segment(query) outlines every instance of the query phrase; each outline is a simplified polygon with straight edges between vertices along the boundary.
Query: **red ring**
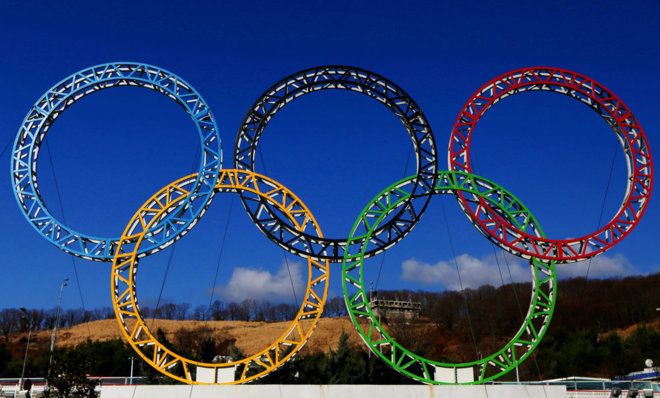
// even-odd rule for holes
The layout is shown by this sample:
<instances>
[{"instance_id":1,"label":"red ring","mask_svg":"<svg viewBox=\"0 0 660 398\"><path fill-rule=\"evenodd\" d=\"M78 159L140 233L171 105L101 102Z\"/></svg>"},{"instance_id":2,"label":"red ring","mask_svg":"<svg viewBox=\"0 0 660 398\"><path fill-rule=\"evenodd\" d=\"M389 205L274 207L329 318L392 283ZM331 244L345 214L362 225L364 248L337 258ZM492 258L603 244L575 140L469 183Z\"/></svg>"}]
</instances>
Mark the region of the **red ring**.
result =
<instances>
[{"instance_id":1,"label":"red ring","mask_svg":"<svg viewBox=\"0 0 660 398\"><path fill-rule=\"evenodd\" d=\"M519 230L506 221L487 226L478 222L470 212L464 211L472 223L500 247L512 253L526 258L533 256L564 263L577 261L592 257L609 249L625 237L637 224L646 210L652 192L653 174L653 164L649 146L643 129L629 109L614 93L592 79L572 71L549 67L530 67L511 71L492 79L471 96L457 117L449 142L448 159L448 169L473 173L470 161L470 144L475 125L490 107L503 98L520 92L536 90L557 92L576 99L598 112L614 130L623 146L628 168L628 184L624 201L615 216L604 226L598 230L579 238L563 239L551 239L538 237ZM458 195L459 204L465 211L469 204L465 197ZM482 209L491 214L497 213L486 204Z\"/></svg>"}]
</instances>

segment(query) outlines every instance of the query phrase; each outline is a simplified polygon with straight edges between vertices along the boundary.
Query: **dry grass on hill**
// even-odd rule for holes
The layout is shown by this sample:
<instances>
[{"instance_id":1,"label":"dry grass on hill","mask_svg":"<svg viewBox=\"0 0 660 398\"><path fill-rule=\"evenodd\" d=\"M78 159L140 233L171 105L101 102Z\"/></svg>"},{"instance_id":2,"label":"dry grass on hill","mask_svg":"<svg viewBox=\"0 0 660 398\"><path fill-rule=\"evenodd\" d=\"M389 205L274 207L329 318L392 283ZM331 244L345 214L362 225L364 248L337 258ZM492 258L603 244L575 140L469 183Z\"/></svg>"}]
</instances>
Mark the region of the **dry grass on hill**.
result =
<instances>
[{"instance_id":1,"label":"dry grass on hill","mask_svg":"<svg viewBox=\"0 0 660 398\"><path fill-rule=\"evenodd\" d=\"M175 333L183 328L193 331L202 328L210 329L217 341L225 341L235 339L236 346L246 355L251 355L268 346L288 328L289 322L213 321L191 321L155 320L147 319L147 324L154 333L159 328L163 330L169 341L176 341ZM327 352L337 347L339 337L343 331L349 335L349 343L361 349L366 349L353 325L348 318L321 318L314 332L304 348L304 354L320 351ZM120 328L115 318L86 323L58 330L57 347L68 348L82 343L89 339L93 341L103 341L122 338ZM456 336L439 336L439 341L423 331L429 328L429 323L419 323L390 330L400 342L420 338L424 341L434 341L434 344L444 347L443 355L456 360L469 358L461 358L465 353L462 345L457 343L460 339ZM648 323L642 323L619 329L614 329L606 333L601 333L600 337L613 332L624 338L628 337L639 327L645 326L660 330L660 318ZM47 350L50 340L51 330L35 332L31 340L31 350L38 351ZM24 355L26 332L10 336L8 347L14 356ZM312 322L306 320L302 325L306 330Z\"/></svg>"},{"instance_id":2,"label":"dry grass on hill","mask_svg":"<svg viewBox=\"0 0 660 398\"><path fill-rule=\"evenodd\" d=\"M154 321L150 319L146 323L154 333L159 327L163 330L169 340L173 340L175 332L182 328L192 329L206 327L212 330L215 336L225 339L235 338L237 347L247 355L257 352L266 347L281 335L288 328L289 322L258 322L236 321L178 321L158 319ZM66 328L58 330L57 347L69 347L77 345L89 339L96 341L103 341L121 338L120 328L116 320L110 319L81 324L70 328ZM305 352L322 351L326 352L336 347L342 330L349 334L350 342L357 345L361 343L360 339L352 324L348 318L321 318L305 348ZM33 335L34 342L45 342L50 340L50 331L40 331ZM302 326L306 328L311 325L311 321L305 321ZM17 340L24 336L20 335L13 337Z\"/></svg>"},{"instance_id":3,"label":"dry grass on hill","mask_svg":"<svg viewBox=\"0 0 660 398\"><path fill-rule=\"evenodd\" d=\"M650 322L641 323L622 328L612 330L606 333L601 333L600 335L601 337L613 332L617 334L622 338L627 338L635 332L638 328L643 327L648 327L656 330L660 330L660 318L654 320Z\"/></svg>"}]
</instances>

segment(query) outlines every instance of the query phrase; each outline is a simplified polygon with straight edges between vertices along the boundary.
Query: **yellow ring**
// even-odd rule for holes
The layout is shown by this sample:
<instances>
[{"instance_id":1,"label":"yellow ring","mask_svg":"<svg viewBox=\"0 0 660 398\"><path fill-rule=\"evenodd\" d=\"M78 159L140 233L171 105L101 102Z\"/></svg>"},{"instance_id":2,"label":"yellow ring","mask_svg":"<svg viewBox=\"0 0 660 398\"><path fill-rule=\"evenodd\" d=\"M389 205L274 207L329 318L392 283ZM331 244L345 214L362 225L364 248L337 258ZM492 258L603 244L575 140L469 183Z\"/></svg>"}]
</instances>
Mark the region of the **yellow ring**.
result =
<instances>
[{"instance_id":1,"label":"yellow ring","mask_svg":"<svg viewBox=\"0 0 660 398\"><path fill-rule=\"evenodd\" d=\"M194 185L196 174L192 174L171 183L163 188L140 207L124 230L114 257L111 278L111 288L115 315L125 338L137 353L155 369L171 378L190 384L240 384L262 377L278 368L291 358L306 342L319 321L327 296L329 277L329 261L321 262L307 256L308 272L306 293L302 304L295 318L284 333L274 342L262 351L243 359L225 363L206 363L191 360L171 351L156 339L139 313L135 284L139 259L138 252L142 241L149 238L148 232L152 225L174 210L177 203L187 198L190 193L185 187ZM234 169L222 169L215 187L218 192L250 192L269 202L290 219L297 230L303 231L311 222L319 237L323 236L316 220L303 202L288 189L272 179L254 172ZM234 368L237 380L221 380L220 368ZM212 381L198 381L201 369ZM312 325L306 331L301 322L307 319L312 319ZM168 234L167 226L151 233ZM127 321L135 321L130 327Z\"/></svg>"}]
</instances>

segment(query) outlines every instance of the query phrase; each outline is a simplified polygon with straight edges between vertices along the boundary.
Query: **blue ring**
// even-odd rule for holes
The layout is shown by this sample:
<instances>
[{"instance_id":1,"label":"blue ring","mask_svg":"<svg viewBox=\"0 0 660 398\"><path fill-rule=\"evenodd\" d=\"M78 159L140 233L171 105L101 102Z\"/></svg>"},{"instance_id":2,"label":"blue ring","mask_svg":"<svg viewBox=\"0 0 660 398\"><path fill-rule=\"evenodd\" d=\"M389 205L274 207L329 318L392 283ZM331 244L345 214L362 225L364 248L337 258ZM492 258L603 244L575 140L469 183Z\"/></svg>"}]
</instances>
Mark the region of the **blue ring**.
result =
<instances>
[{"instance_id":1,"label":"blue ring","mask_svg":"<svg viewBox=\"0 0 660 398\"><path fill-rule=\"evenodd\" d=\"M12 185L18 204L29 223L47 240L66 252L86 259L98 261L112 261L119 238L105 238L83 234L68 227L52 216L44 204L38 188L36 168L39 149L47 131L59 114L76 101L93 92L116 86L135 86L147 88L162 93L182 106L191 117L197 128L202 149L197 177L189 197L152 228L138 254L141 257L159 251L175 241L193 227L211 202L222 161L222 152L219 131L209 107L193 87L176 75L161 68L142 63L118 62L94 66L75 73L59 82L45 93L30 110L21 125L13 147L11 165Z\"/></svg>"}]
</instances>

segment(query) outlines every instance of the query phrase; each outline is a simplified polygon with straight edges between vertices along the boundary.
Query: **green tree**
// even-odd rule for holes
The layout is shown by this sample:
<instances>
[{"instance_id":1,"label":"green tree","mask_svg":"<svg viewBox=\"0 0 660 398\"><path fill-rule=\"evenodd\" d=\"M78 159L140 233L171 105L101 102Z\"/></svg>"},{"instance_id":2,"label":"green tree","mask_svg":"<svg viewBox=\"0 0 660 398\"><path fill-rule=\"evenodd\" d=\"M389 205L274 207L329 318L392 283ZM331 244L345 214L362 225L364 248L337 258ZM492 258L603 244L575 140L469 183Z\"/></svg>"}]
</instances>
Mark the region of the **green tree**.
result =
<instances>
[{"instance_id":1,"label":"green tree","mask_svg":"<svg viewBox=\"0 0 660 398\"><path fill-rule=\"evenodd\" d=\"M80 351L74 350L67 352L57 352L53 359L50 373L46 379L50 389L50 396L60 398L79 398L96 397L95 389L97 381L89 379L87 375L90 368L90 363L88 358L83 355Z\"/></svg>"},{"instance_id":2,"label":"green tree","mask_svg":"<svg viewBox=\"0 0 660 398\"><path fill-rule=\"evenodd\" d=\"M4 344L0 344L0 375L4 374L5 371L8 365L12 358L11 353L9 352Z\"/></svg>"},{"instance_id":3,"label":"green tree","mask_svg":"<svg viewBox=\"0 0 660 398\"><path fill-rule=\"evenodd\" d=\"M329 380L331 384L354 384L364 379L364 373L366 369L366 364L360 356L356 354L356 347L352 347L349 343L349 336L344 330L342 332L336 349L330 352L328 360Z\"/></svg>"}]
</instances>

